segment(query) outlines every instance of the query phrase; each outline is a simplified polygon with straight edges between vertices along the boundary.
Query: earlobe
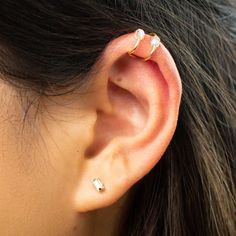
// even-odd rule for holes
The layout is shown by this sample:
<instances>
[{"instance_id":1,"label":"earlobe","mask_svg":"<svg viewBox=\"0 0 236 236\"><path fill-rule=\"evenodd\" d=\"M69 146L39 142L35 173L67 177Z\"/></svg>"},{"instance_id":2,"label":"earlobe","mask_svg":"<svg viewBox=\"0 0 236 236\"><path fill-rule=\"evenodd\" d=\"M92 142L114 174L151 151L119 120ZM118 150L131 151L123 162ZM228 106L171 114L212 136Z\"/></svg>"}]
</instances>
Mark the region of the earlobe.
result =
<instances>
[{"instance_id":1,"label":"earlobe","mask_svg":"<svg viewBox=\"0 0 236 236\"><path fill-rule=\"evenodd\" d=\"M150 43L152 38L149 34L139 41L138 45L132 53L135 57L130 57L127 52L131 52L137 38L132 34L121 37L111 42L105 50L103 55L98 62L103 64L103 69L95 76L96 85L99 90L91 99L95 100L94 107L97 113L97 118L94 124L94 130L93 139L87 148L85 154L84 167L78 181L75 198L76 211L83 212L107 206L113 203L117 200L135 183L151 170L161 157L165 151L174 133L176 127L181 96L181 84L179 74L173 59L168 51L161 42L154 51ZM100 186L104 185L103 191L96 191L96 186L91 185L93 178L101 178ZM150 56L151 51L151 58L148 60L144 60ZM101 104L95 101L103 101Z\"/></svg>"}]
</instances>

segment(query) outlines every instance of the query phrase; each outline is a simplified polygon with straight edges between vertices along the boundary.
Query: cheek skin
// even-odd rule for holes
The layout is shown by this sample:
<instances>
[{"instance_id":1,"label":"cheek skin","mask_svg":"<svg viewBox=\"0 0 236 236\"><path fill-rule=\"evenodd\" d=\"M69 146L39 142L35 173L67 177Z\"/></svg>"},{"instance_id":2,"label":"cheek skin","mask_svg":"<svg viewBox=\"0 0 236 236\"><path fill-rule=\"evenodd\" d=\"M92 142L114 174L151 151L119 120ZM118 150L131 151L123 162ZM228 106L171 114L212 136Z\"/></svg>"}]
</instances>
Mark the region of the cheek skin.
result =
<instances>
[{"instance_id":1,"label":"cheek skin","mask_svg":"<svg viewBox=\"0 0 236 236\"><path fill-rule=\"evenodd\" d=\"M38 235L42 236L55 235L77 235L82 232L80 219L73 207L73 197L77 185L80 166L85 143L90 137L86 138L86 126L83 121L82 123L73 128L73 122L62 123L54 121L47 121L47 128L38 126L37 129L40 129L40 133L43 138L43 142L39 137L39 130L35 133L30 129L31 132L22 139L22 136L13 135L16 130L10 125L5 123L0 132L0 187L1 191L0 198L0 235ZM84 137L79 141L72 136L68 136L65 132L68 128L73 129L76 136ZM71 127L67 127L70 123Z\"/></svg>"}]
</instances>

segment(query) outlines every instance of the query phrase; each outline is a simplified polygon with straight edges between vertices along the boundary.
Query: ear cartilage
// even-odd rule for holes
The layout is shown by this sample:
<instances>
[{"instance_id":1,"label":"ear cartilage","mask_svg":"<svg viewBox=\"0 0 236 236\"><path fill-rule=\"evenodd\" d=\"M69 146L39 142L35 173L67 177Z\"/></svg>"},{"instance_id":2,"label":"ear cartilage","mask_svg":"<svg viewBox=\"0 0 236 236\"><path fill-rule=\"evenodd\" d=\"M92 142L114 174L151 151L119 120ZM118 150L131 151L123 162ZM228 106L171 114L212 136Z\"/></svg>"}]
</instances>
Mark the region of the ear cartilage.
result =
<instances>
[{"instance_id":1,"label":"ear cartilage","mask_svg":"<svg viewBox=\"0 0 236 236\"><path fill-rule=\"evenodd\" d=\"M94 178L92 181L93 184L97 191L100 192L104 190L105 190L105 186L104 185L99 178Z\"/></svg>"},{"instance_id":2,"label":"ear cartilage","mask_svg":"<svg viewBox=\"0 0 236 236\"><path fill-rule=\"evenodd\" d=\"M137 57L133 54L134 52L137 48L139 45L142 39L143 40L145 36L145 34L144 30L140 29L138 29L135 31L135 35L134 36L136 40L136 42L133 49L132 50L128 52L129 56L133 57Z\"/></svg>"},{"instance_id":3,"label":"ear cartilage","mask_svg":"<svg viewBox=\"0 0 236 236\"><path fill-rule=\"evenodd\" d=\"M148 57L144 58L144 61L146 61L150 59L157 48L159 47L160 43L160 39L157 35L156 33L151 33L148 35L152 36L150 42L151 47L152 47L151 51Z\"/></svg>"}]
</instances>

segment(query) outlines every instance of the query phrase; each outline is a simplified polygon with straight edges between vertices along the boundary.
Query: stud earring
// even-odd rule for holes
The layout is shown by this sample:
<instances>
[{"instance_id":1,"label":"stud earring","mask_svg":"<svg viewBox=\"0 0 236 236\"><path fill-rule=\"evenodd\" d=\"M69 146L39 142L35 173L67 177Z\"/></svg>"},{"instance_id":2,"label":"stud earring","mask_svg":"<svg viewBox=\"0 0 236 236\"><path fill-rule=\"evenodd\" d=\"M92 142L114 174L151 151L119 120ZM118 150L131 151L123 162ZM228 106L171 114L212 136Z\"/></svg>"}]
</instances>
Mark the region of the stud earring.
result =
<instances>
[{"instance_id":1,"label":"stud earring","mask_svg":"<svg viewBox=\"0 0 236 236\"><path fill-rule=\"evenodd\" d=\"M94 178L92 181L93 184L97 191L100 192L104 190L105 190L105 186L104 185L99 178Z\"/></svg>"},{"instance_id":2,"label":"stud earring","mask_svg":"<svg viewBox=\"0 0 236 236\"><path fill-rule=\"evenodd\" d=\"M129 56L134 57L138 57L133 54L134 52L137 48L140 43L140 41L144 39L145 35L145 34L144 30L140 29L138 29L135 31L135 35L134 36L136 40L136 42L133 49L132 50L128 52Z\"/></svg>"},{"instance_id":3,"label":"stud earring","mask_svg":"<svg viewBox=\"0 0 236 236\"><path fill-rule=\"evenodd\" d=\"M144 58L144 61L146 61L150 59L157 48L160 44L160 38L155 34L157 33L151 33L148 35L152 36L150 43L152 47L150 54L148 57Z\"/></svg>"}]
</instances>

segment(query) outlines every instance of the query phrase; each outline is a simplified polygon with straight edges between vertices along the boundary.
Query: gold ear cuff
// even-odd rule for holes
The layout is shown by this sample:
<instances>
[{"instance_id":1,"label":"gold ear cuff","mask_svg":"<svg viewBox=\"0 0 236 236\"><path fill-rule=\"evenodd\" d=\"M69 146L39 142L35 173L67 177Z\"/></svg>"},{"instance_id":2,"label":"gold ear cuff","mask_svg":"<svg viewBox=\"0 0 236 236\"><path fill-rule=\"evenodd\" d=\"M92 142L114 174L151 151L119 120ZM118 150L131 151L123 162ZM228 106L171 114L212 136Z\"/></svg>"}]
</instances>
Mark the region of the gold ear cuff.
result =
<instances>
[{"instance_id":1,"label":"gold ear cuff","mask_svg":"<svg viewBox=\"0 0 236 236\"><path fill-rule=\"evenodd\" d=\"M152 36L150 40L151 50L149 56L148 56L145 58L140 57L135 55L134 53L135 51L138 47L142 39L143 40L145 37L145 32L141 29L137 29L134 36L136 40L136 42L133 49L130 51L128 53L129 56L143 59L145 61L149 60L152 56L153 54L160 44L160 39L157 35L156 33L149 33L150 36Z\"/></svg>"},{"instance_id":2,"label":"gold ear cuff","mask_svg":"<svg viewBox=\"0 0 236 236\"><path fill-rule=\"evenodd\" d=\"M137 29L135 32L134 38L135 36L136 42L134 48L130 51L128 52L129 56L133 57L137 57L134 53L135 51L139 45L141 41L142 40L143 40L145 36L145 32L141 29Z\"/></svg>"},{"instance_id":3,"label":"gold ear cuff","mask_svg":"<svg viewBox=\"0 0 236 236\"><path fill-rule=\"evenodd\" d=\"M144 57L144 61L146 61L150 59L155 51L158 47L160 44L160 38L155 34L157 33L149 33L151 34L148 34L152 36L150 42L150 44L152 48L149 56L145 58Z\"/></svg>"}]
</instances>

